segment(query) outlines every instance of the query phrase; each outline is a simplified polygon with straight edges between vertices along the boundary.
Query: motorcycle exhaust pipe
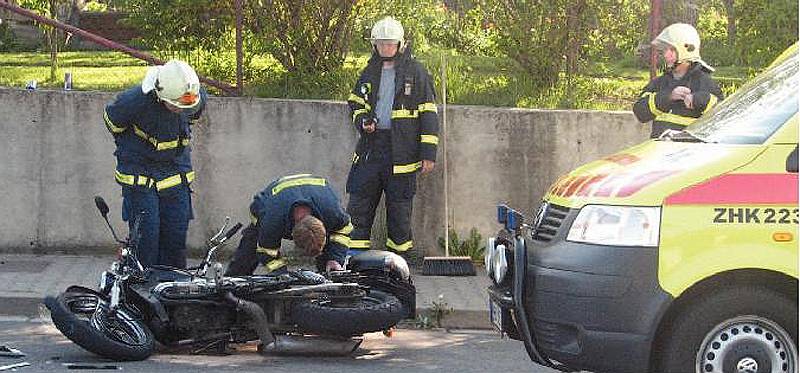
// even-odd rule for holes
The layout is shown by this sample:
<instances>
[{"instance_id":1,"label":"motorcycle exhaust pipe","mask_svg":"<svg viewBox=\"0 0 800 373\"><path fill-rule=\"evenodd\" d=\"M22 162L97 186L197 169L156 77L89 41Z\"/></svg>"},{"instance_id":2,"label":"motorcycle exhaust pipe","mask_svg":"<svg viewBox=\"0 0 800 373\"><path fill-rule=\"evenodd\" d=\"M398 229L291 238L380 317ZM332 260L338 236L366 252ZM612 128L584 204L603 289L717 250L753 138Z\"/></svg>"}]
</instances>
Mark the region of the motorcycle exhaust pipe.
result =
<instances>
[{"instance_id":1,"label":"motorcycle exhaust pipe","mask_svg":"<svg viewBox=\"0 0 800 373\"><path fill-rule=\"evenodd\" d=\"M252 325L259 337L263 345L271 345L275 340L268 326L266 315L261 307L255 303L236 297L230 291L225 293L224 299L229 303L235 306L237 310L245 313L252 320Z\"/></svg>"},{"instance_id":2,"label":"motorcycle exhaust pipe","mask_svg":"<svg viewBox=\"0 0 800 373\"><path fill-rule=\"evenodd\" d=\"M259 345L259 352L280 355L305 356L347 356L353 353L360 345L364 339L356 338L339 339L319 336L277 335L273 344L269 345Z\"/></svg>"}]
</instances>

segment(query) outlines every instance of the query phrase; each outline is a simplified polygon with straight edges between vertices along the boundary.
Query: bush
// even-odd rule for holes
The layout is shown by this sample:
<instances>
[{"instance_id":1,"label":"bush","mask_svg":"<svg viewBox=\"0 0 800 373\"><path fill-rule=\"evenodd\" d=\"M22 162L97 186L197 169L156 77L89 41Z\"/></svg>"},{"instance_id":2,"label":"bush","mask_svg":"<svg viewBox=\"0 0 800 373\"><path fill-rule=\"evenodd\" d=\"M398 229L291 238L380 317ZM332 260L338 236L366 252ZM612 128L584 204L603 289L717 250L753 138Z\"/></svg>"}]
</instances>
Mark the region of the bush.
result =
<instances>
[{"instance_id":1,"label":"bush","mask_svg":"<svg viewBox=\"0 0 800 373\"><path fill-rule=\"evenodd\" d=\"M19 45L17 41L14 33L11 29L7 22L3 22L0 18L0 52L7 52L15 50Z\"/></svg>"},{"instance_id":2,"label":"bush","mask_svg":"<svg viewBox=\"0 0 800 373\"><path fill-rule=\"evenodd\" d=\"M474 261L479 262L483 261L484 251L485 249L483 239L480 233L473 227L470 231L468 237L462 241L454 229L449 229L449 254L452 256L469 256ZM438 240L439 247L444 253L445 247L445 239L441 237Z\"/></svg>"}]
</instances>

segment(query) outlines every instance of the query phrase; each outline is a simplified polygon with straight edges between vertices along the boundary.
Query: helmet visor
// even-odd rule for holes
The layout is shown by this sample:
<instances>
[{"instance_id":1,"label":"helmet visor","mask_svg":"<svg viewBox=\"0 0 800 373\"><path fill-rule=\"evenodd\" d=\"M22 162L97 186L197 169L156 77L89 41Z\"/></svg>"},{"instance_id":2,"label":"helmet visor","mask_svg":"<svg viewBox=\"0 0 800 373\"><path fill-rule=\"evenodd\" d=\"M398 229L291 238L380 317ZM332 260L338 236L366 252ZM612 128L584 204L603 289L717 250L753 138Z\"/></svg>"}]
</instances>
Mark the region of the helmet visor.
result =
<instances>
[{"instance_id":1,"label":"helmet visor","mask_svg":"<svg viewBox=\"0 0 800 373\"><path fill-rule=\"evenodd\" d=\"M198 104L200 99L199 95L196 93L190 92L186 92L180 96L176 99L172 99L162 98L169 103L179 108L184 109L192 108Z\"/></svg>"}]
</instances>

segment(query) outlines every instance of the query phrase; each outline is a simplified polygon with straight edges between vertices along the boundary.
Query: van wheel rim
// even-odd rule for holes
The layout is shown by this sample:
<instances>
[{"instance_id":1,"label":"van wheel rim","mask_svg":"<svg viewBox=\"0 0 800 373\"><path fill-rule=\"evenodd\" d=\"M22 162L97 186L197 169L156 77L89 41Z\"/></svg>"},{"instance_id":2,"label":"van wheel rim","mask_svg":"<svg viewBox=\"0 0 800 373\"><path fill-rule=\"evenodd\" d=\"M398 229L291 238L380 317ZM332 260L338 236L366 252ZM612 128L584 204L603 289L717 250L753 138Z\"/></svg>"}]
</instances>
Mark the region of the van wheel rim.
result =
<instances>
[{"instance_id":1,"label":"van wheel rim","mask_svg":"<svg viewBox=\"0 0 800 373\"><path fill-rule=\"evenodd\" d=\"M797 373L797 348L791 336L779 325L771 320L756 316L750 315L733 318L720 323L708 334L701 344L696 357L696 373L720 373L724 372L745 373L783 372L790 373Z\"/></svg>"}]
</instances>

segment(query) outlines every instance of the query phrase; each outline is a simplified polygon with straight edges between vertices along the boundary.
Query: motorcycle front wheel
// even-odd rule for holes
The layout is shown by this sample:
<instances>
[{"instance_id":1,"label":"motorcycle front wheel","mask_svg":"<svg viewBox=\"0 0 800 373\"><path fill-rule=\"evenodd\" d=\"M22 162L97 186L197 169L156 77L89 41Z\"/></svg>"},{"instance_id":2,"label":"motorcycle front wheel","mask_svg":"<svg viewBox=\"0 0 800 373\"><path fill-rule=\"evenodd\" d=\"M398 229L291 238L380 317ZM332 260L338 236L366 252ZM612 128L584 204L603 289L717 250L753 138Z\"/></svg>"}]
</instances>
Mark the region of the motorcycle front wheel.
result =
<instances>
[{"instance_id":1,"label":"motorcycle front wheel","mask_svg":"<svg viewBox=\"0 0 800 373\"><path fill-rule=\"evenodd\" d=\"M372 332L388 330L404 318L407 313L403 305L397 297L380 291L372 290L367 294L356 301L343 301L319 299L297 303L292 309L292 317L302 332L310 334L338 336L352 336Z\"/></svg>"},{"instance_id":2,"label":"motorcycle front wheel","mask_svg":"<svg viewBox=\"0 0 800 373\"><path fill-rule=\"evenodd\" d=\"M56 297L46 297L45 304L51 312L51 318L58 329L70 340L87 350L103 357L118 361L135 361L147 359L154 351L154 338L152 334L142 321L123 308L110 313L108 300L104 295L87 288L73 286Z\"/></svg>"}]
</instances>

